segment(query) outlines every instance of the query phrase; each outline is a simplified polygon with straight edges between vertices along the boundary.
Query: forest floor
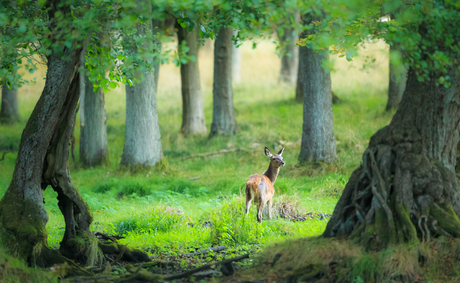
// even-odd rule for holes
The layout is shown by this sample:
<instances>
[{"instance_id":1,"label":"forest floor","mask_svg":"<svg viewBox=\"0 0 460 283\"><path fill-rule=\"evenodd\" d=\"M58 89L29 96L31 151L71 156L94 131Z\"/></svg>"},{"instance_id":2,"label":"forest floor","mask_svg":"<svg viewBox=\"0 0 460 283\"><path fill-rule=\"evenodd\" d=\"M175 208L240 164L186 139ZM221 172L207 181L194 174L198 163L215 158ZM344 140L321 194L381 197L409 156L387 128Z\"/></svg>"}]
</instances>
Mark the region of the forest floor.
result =
<instances>
[{"instance_id":1,"label":"forest floor","mask_svg":"<svg viewBox=\"0 0 460 283\"><path fill-rule=\"evenodd\" d=\"M93 231L122 236L121 243L147 251L153 257L173 264L159 266L158 273L177 273L214 261L249 253L251 257L240 262L241 267L251 265L252 257L266 246L284 241L321 235L328 220L320 213L331 214L351 173L361 162L361 157L373 133L389 123L394 113L385 112L388 81L388 48L383 42L366 46L362 56L351 62L333 57L332 88L342 102L333 106L335 135L337 144L338 160L335 165L309 164L298 164L297 159L300 149L303 106L294 102L295 86L279 84L277 80L281 61L275 53L275 45L269 41L261 41L255 50L250 42L242 45L242 82L234 85L234 102L239 131L235 136L207 138L209 136L185 137L180 134L181 118L180 69L169 63L160 68L158 106L164 161L153 168L133 172L120 169L120 161L123 150L125 122L125 88L118 88L106 93L107 125L110 166L85 169L79 164L79 120L75 130L75 161L70 161L71 173L74 183L94 213ZM269 161L264 154L264 146L277 150L285 146L284 157L286 164L281 170L275 185L274 207L275 215L284 214L306 220L292 221L294 217L265 219L261 225L256 222L256 207L252 206L249 219L244 217L244 184L250 174L265 172ZM0 153L11 150L0 163L0 198L5 193L11 180L22 130L41 92L44 82L40 77L36 84L23 86L19 91L21 121L17 125L0 125ZM212 117L212 47L208 43L200 51L199 62L207 128L210 128ZM57 204L56 193L50 188L45 191L46 208L50 217L47 226L49 246L57 249L64 233L64 221ZM189 257L183 255L216 246L226 246L224 252L208 252L199 256ZM208 157L194 157L194 155L217 152L223 150L237 150ZM126 267L112 267L112 272L124 273ZM34 74L45 74L45 66ZM366 55L373 55L374 61Z\"/></svg>"}]
</instances>

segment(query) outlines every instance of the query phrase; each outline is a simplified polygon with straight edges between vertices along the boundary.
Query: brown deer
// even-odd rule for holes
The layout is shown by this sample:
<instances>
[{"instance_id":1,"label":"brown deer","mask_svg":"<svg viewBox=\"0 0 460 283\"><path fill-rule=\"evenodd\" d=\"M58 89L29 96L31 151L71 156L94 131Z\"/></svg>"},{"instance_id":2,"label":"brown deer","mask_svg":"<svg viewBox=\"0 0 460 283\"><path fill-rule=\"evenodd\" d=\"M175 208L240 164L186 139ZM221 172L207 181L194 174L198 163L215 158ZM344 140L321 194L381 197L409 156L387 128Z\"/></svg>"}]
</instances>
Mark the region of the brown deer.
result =
<instances>
[{"instance_id":1,"label":"brown deer","mask_svg":"<svg viewBox=\"0 0 460 283\"><path fill-rule=\"evenodd\" d=\"M282 155L284 148L279 151L276 155L273 155L267 147L265 147L265 153L270 159L269 167L264 174L254 174L250 176L246 184L246 218L248 215L250 206L253 200L258 203L257 221L261 223L262 221L262 213L265 206L268 201L269 205L269 218L271 218L271 212L272 200L274 193L274 184L278 175L280 168L285 165Z\"/></svg>"}]
</instances>

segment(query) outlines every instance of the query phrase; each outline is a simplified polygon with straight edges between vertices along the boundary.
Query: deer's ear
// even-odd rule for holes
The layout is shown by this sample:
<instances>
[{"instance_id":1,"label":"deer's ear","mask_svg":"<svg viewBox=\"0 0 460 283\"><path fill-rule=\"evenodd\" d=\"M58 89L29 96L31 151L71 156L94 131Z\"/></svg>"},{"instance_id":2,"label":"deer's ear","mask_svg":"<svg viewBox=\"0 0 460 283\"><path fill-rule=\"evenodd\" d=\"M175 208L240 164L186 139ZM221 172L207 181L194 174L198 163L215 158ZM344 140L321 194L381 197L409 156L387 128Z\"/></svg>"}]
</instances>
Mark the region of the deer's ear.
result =
<instances>
[{"instance_id":1,"label":"deer's ear","mask_svg":"<svg viewBox=\"0 0 460 283\"><path fill-rule=\"evenodd\" d=\"M270 151L266 146L265 149L265 155L269 157L272 157L272 153Z\"/></svg>"},{"instance_id":2,"label":"deer's ear","mask_svg":"<svg viewBox=\"0 0 460 283\"><path fill-rule=\"evenodd\" d=\"M284 151L285 148L283 148L276 154L281 155L282 155Z\"/></svg>"}]
</instances>

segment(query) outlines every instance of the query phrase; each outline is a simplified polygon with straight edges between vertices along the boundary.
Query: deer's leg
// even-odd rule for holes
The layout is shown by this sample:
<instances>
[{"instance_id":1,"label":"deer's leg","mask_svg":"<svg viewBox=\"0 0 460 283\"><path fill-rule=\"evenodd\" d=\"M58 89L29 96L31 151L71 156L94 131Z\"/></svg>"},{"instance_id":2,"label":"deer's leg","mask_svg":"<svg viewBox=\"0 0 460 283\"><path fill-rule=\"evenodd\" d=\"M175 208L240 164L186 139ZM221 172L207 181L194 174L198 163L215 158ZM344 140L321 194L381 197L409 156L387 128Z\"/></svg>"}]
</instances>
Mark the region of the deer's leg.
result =
<instances>
[{"instance_id":1,"label":"deer's leg","mask_svg":"<svg viewBox=\"0 0 460 283\"><path fill-rule=\"evenodd\" d=\"M257 221L261 223L262 221L262 216L265 205L267 201L266 200L264 197L261 197L259 202L258 206Z\"/></svg>"},{"instance_id":2,"label":"deer's leg","mask_svg":"<svg viewBox=\"0 0 460 283\"><path fill-rule=\"evenodd\" d=\"M252 190L251 189L247 189L246 196L246 217L248 216L250 207L252 202L254 198L254 194Z\"/></svg>"},{"instance_id":3,"label":"deer's leg","mask_svg":"<svg viewBox=\"0 0 460 283\"><path fill-rule=\"evenodd\" d=\"M271 198L268 202L269 219L272 219L272 200Z\"/></svg>"}]
</instances>

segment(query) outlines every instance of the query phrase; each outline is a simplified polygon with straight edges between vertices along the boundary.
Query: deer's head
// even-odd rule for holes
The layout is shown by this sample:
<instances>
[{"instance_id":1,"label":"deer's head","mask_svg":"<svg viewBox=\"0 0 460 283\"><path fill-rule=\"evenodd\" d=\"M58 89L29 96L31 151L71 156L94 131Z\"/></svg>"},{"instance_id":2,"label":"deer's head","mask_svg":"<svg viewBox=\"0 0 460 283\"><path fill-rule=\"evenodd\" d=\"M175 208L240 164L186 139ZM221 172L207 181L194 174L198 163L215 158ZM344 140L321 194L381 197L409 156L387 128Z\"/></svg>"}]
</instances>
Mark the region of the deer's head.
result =
<instances>
[{"instance_id":1,"label":"deer's head","mask_svg":"<svg viewBox=\"0 0 460 283\"><path fill-rule=\"evenodd\" d=\"M283 160L282 154L284 150L284 148L281 149L277 154L273 155L267 147L265 147L265 153L270 159L270 163L273 167L277 168L281 167L285 165L285 163Z\"/></svg>"}]
</instances>

